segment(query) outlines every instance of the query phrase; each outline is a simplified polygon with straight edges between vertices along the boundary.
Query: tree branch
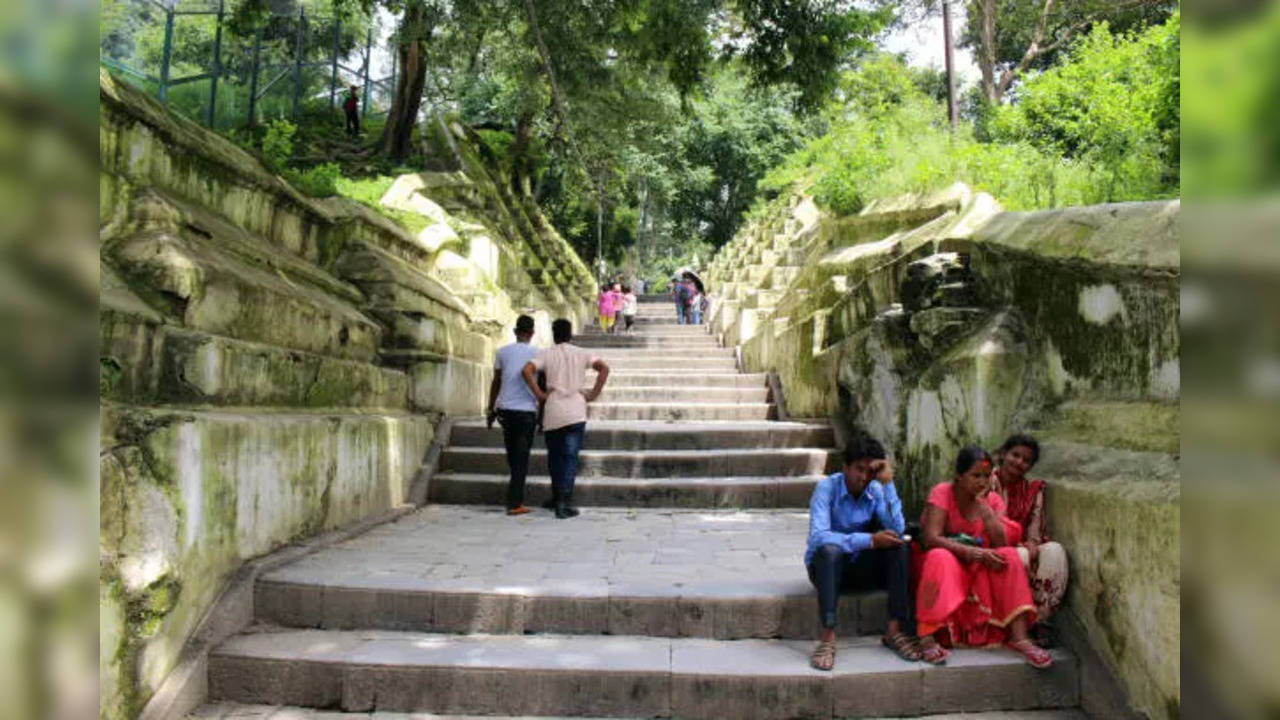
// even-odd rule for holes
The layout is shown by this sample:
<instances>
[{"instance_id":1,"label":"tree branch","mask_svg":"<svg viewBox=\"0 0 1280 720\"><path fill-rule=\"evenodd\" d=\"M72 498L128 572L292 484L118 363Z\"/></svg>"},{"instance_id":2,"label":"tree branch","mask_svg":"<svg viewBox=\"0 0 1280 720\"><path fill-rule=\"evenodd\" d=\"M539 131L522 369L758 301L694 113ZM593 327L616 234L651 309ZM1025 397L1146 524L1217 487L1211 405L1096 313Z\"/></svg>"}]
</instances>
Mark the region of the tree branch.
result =
<instances>
[{"instance_id":1,"label":"tree branch","mask_svg":"<svg viewBox=\"0 0 1280 720\"><path fill-rule=\"evenodd\" d=\"M1082 31L1100 20L1105 14L1150 3L1150 0L1120 0L1109 5L1106 10L1099 10L1087 16L1058 33L1054 41L1041 47L1048 19L1054 0L1045 0L1045 5L1031 42L1023 56L1016 65L1005 70L1002 74L998 83L998 92L1002 95L1009 87L1017 76L1023 72L1035 58L1060 48Z\"/></svg>"}]
</instances>

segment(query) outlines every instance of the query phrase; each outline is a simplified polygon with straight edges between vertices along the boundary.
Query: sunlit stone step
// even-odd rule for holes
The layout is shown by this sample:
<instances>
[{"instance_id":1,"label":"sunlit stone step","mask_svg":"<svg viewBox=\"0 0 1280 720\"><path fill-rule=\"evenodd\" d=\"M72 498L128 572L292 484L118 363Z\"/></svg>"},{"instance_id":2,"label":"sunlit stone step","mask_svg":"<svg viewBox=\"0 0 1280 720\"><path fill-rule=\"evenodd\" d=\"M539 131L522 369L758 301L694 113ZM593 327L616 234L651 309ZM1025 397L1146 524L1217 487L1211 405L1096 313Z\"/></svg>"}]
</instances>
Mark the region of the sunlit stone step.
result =
<instances>
[{"instance_id":1,"label":"sunlit stone step","mask_svg":"<svg viewBox=\"0 0 1280 720\"><path fill-rule=\"evenodd\" d=\"M642 478L741 476L788 476L825 474L839 465L836 453L825 449L797 448L742 449L735 448L711 451L691 450L653 450L631 451L609 450L583 450L579 458L579 477L604 476ZM492 447L450 447L442 453L441 471L489 474L502 474L508 472L505 450ZM541 475L547 474L547 452L541 449L534 449L530 455L529 473Z\"/></svg>"}]
</instances>

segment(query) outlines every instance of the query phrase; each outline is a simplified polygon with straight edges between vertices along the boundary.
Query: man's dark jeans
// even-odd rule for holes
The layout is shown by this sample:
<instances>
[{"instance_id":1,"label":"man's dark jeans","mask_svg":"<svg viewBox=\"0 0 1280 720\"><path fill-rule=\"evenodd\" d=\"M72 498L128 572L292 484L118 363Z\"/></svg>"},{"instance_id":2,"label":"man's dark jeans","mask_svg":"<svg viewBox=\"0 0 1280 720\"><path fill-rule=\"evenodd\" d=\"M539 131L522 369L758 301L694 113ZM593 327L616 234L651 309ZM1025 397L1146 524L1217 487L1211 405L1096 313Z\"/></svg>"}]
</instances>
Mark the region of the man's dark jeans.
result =
<instances>
[{"instance_id":1,"label":"man's dark jeans","mask_svg":"<svg viewBox=\"0 0 1280 720\"><path fill-rule=\"evenodd\" d=\"M502 426L505 449L510 472L506 503L508 510L523 505L530 453L534 439L537 414L532 411L498 410L499 421Z\"/></svg>"},{"instance_id":2,"label":"man's dark jeans","mask_svg":"<svg viewBox=\"0 0 1280 720\"><path fill-rule=\"evenodd\" d=\"M891 548L862 550L852 561L842 547L829 543L818 548L807 567L811 583L817 588L819 616L823 628L834 628L836 624L836 607L839 593L857 590L887 589L889 595L888 618L904 623L903 631L910 631L908 593L909 549L906 545Z\"/></svg>"},{"instance_id":3,"label":"man's dark jeans","mask_svg":"<svg viewBox=\"0 0 1280 720\"><path fill-rule=\"evenodd\" d=\"M577 423L544 432L548 453L548 463L554 496L568 499L573 492L578 468L578 459L585 435L585 423Z\"/></svg>"}]
</instances>

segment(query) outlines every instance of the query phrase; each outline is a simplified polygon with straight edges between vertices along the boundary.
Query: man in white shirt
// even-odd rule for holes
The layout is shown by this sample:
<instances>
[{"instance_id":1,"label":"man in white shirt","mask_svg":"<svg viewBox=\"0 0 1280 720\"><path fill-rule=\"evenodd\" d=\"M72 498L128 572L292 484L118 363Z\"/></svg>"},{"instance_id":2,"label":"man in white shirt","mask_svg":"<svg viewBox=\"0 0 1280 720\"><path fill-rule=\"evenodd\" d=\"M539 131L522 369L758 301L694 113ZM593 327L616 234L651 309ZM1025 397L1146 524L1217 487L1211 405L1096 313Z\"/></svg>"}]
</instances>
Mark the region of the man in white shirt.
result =
<instances>
[{"instance_id":1,"label":"man in white shirt","mask_svg":"<svg viewBox=\"0 0 1280 720\"><path fill-rule=\"evenodd\" d=\"M533 360L524 364L523 375L527 388L541 402L545 402L543 422L556 516L559 520L574 517L580 512L571 505L578 464L578 456L584 440L588 404L599 396L609 376L609 366L589 351L571 344L572 326L568 319L557 319L551 324L555 346L538 351ZM597 373L594 388L583 391L587 368L593 368ZM533 374L540 370L545 373L546 392L537 386Z\"/></svg>"},{"instance_id":2,"label":"man in white shirt","mask_svg":"<svg viewBox=\"0 0 1280 720\"><path fill-rule=\"evenodd\" d=\"M534 330L534 319L527 315L520 315L513 330L517 341L501 348L496 352L493 378L489 395L487 423L489 428L497 418L503 429L504 442L510 473L506 502L507 514L514 516L529 512L523 502L530 453L534 438L537 413L537 400L522 380L521 373L526 363L533 359L537 351L530 343Z\"/></svg>"}]
</instances>

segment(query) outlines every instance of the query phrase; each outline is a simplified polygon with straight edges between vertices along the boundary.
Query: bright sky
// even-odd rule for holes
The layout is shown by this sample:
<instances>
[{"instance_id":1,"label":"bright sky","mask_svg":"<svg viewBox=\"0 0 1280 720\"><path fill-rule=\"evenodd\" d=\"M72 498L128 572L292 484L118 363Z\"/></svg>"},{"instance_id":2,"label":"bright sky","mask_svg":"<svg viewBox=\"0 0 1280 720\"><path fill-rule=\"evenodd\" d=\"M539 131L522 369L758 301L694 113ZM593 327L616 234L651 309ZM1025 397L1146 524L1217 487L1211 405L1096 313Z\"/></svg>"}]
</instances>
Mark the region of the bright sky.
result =
<instances>
[{"instance_id":1,"label":"bright sky","mask_svg":"<svg viewBox=\"0 0 1280 720\"><path fill-rule=\"evenodd\" d=\"M943 25L941 15L937 14L909 28L897 31L886 38L885 49L893 53L906 52L909 65L923 67L935 67L941 69L945 68ZM955 64L957 75L957 85L961 86L977 82L980 74L970 51L957 47L955 51ZM957 8L952 8L952 32L958 37L962 17L958 17Z\"/></svg>"}]
</instances>

